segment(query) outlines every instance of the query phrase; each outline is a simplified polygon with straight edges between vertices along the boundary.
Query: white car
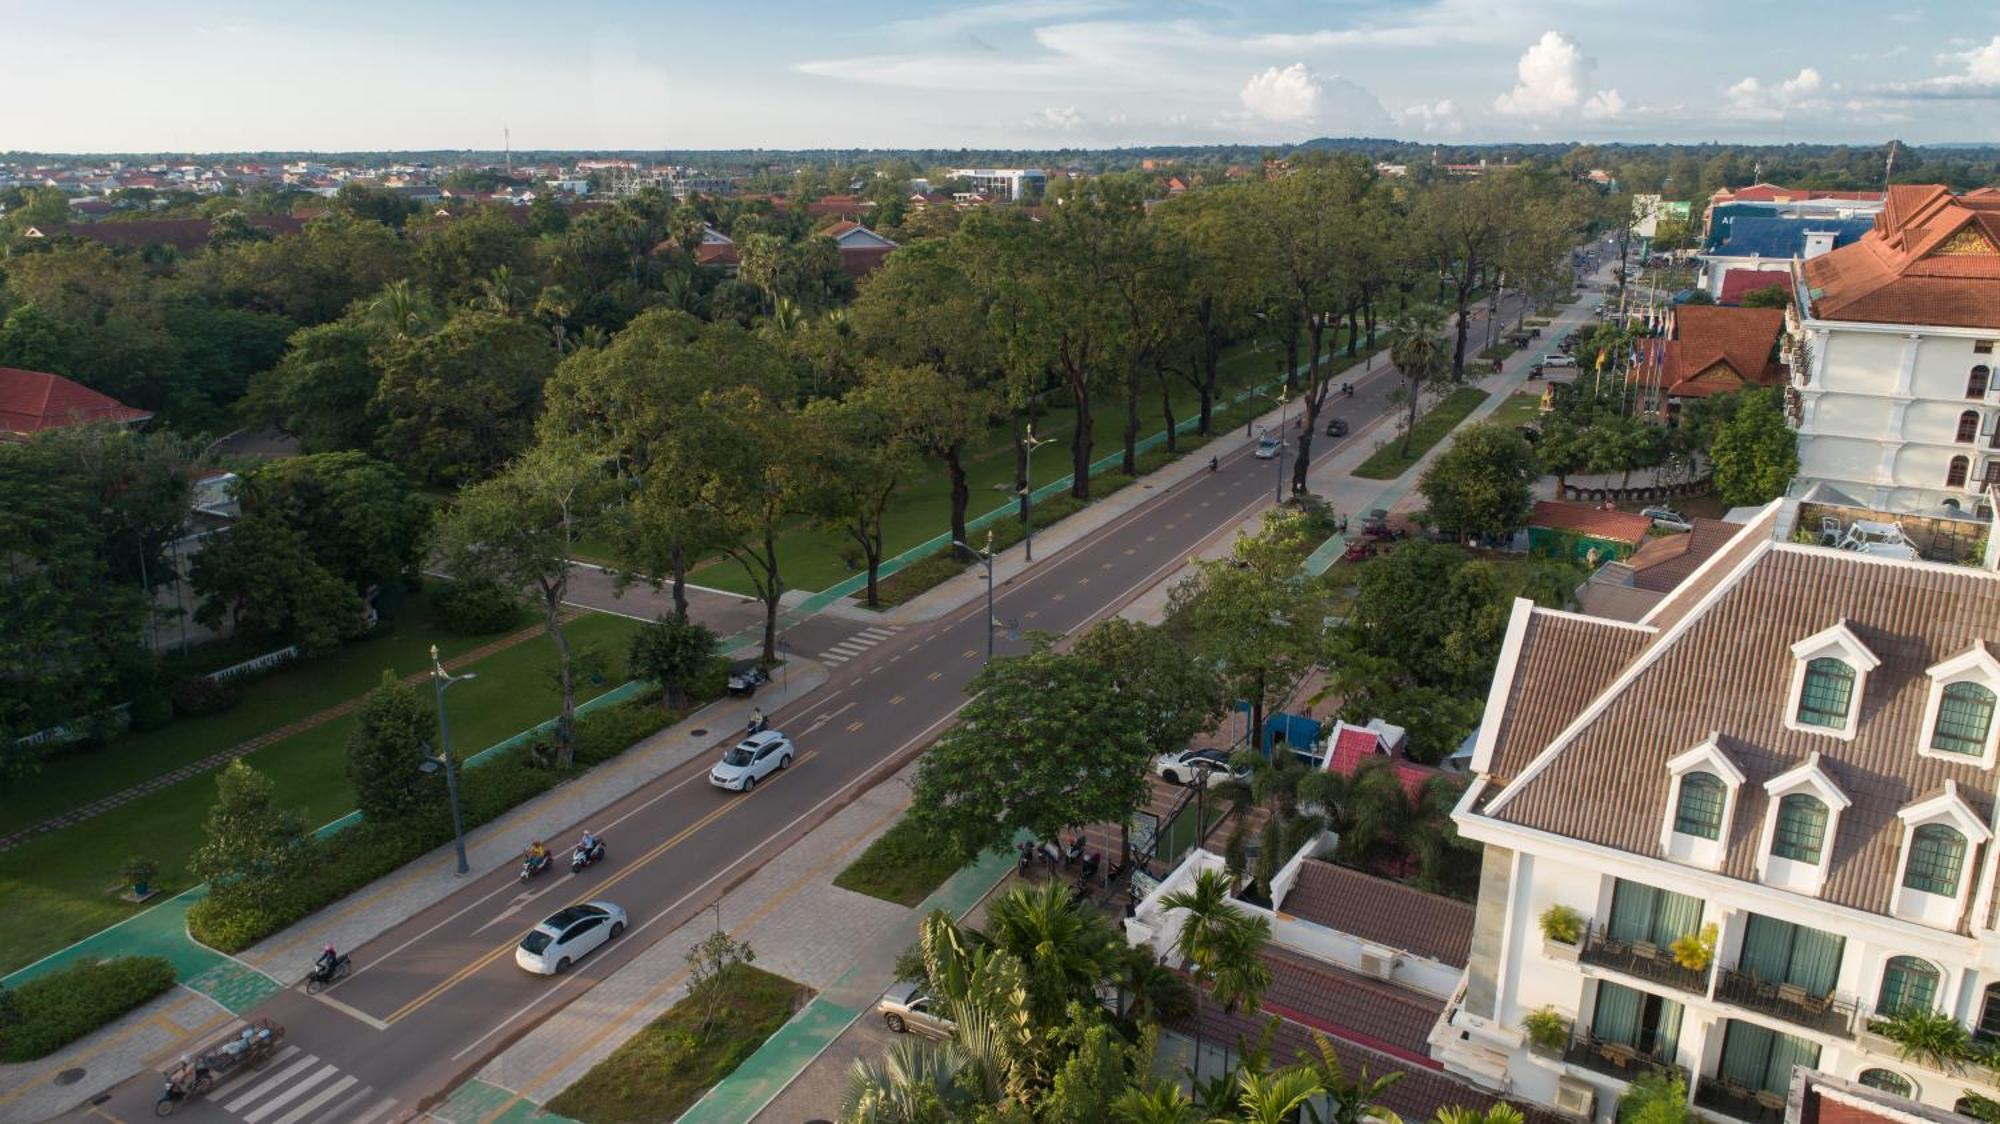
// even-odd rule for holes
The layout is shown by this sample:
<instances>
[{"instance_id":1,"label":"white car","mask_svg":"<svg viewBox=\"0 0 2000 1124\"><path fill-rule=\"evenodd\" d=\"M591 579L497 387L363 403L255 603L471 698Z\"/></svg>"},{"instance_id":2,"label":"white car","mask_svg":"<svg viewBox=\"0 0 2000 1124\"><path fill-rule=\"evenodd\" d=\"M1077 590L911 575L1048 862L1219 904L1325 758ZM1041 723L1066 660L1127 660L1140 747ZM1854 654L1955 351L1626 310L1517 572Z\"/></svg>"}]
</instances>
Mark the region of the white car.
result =
<instances>
[{"instance_id":1,"label":"white car","mask_svg":"<svg viewBox=\"0 0 2000 1124\"><path fill-rule=\"evenodd\" d=\"M1267 431L1259 436L1254 455L1258 459L1272 459L1278 456L1283 444L1282 438Z\"/></svg>"},{"instance_id":2,"label":"white car","mask_svg":"<svg viewBox=\"0 0 2000 1124\"><path fill-rule=\"evenodd\" d=\"M1665 530L1677 532L1692 531L1692 523L1688 518L1665 506L1649 506L1641 510L1640 514L1650 519L1655 527Z\"/></svg>"},{"instance_id":3,"label":"white car","mask_svg":"<svg viewBox=\"0 0 2000 1124\"><path fill-rule=\"evenodd\" d=\"M1200 786L1205 788L1230 779L1247 781L1252 771L1246 768L1231 769L1229 754L1221 749L1208 748L1180 751L1159 755L1154 762L1155 773L1169 783L1191 787Z\"/></svg>"},{"instance_id":4,"label":"white car","mask_svg":"<svg viewBox=\"0 0 2000 1124\"><path fill-rule=\"evenodd\" d=\"M781 733L768 730L749 735L728 750L709 775L712 784L725 790L748 792L761 780L789 766L795 753L794 745Z\"/></svg>"},{"instance_id":5,"label":"white car","mask_svg":"<svg viewBox=\"0 0 2000 1124\"><path fill-rule=\"evenodd\" d=\"M523 969L541 975L557 975L598 947L618 937L627 927L627 915L621 907L606 901L592 901L583 904L570 906L552 915L532 930L516 948L516 964Z\"/></svg>"},{"instance_id":6,"label":"white car","mask_svg":"<svg viewBox=\"0 0 2000 1124\"><path fill-rule=\"evenodd\" d=\"M1548 369L1571 369L1579 367L1575 356L1559 352L1545 357L1542 361L1542 366Z\"/></svg>"}]
</instances>

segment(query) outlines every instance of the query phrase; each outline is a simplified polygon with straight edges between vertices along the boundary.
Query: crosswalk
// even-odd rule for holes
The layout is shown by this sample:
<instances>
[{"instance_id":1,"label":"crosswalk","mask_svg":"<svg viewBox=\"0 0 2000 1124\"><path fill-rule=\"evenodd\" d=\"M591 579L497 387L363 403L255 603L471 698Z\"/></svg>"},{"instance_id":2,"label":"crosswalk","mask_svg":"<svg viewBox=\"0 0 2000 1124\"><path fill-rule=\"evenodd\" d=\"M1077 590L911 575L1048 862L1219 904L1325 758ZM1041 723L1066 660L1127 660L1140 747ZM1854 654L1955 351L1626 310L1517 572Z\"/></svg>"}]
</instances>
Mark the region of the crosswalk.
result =
<instances>
[{"instance_id":1,"label":"crosswalk","mask_svg":"<svg viewBox=\"0 0 2000 1124\"><path fill-rule=\"evenodd\" d=\"M898 629L879 627L869 627L818 653L816 658L822 662L837 665L859 656L871 648L895 636Z\"/></svg>"},{"instance_id":2,"label":"crosswalk","mask_svg":"<svg viewBox=\"0 0 2000 1124\"><path fill-rule=\"evenodd\" d=\"M389 1113L397 1103L395 1098L383 1096L357 1078L297 1046L288 1046L272 1058L263 1071L230 1081L205 1095L207 1099L247 1124L363 1124L370 1124Z\"/></svg>"}]
</instances>

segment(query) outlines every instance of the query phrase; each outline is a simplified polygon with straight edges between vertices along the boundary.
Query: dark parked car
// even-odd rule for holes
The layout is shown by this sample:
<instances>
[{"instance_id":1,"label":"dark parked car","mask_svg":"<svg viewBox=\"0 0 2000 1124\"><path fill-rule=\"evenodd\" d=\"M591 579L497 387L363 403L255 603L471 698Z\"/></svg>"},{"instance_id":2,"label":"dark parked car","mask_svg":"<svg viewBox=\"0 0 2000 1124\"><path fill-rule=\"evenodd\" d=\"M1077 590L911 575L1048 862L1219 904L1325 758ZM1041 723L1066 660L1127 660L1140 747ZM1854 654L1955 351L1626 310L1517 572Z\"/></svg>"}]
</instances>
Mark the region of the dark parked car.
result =
<instances>
[{"instance_id":1,"label":"dark parked car","mask_svg":"<svg viewBox=\"0 0 2000 1124\"><path fill-rule=\"evenodd\" d=\"M769 673L757 660L751 659L731 663L727 684L728 693L735 696L747 697L755 693L756 689L769 681Z\"/></svg>"},{"instance_id":2,"label":"dark parked car","mask_svg":"<svg viewBox=\"0 0 2000 1124\"><path fill-rule=\"evenodd\" d=\"M1330 437L1339 437L1346 436L1349 432L1349 424L1339 417L1332 417L1325 424L1325 434Z\"/></svg>"}]
</instances>

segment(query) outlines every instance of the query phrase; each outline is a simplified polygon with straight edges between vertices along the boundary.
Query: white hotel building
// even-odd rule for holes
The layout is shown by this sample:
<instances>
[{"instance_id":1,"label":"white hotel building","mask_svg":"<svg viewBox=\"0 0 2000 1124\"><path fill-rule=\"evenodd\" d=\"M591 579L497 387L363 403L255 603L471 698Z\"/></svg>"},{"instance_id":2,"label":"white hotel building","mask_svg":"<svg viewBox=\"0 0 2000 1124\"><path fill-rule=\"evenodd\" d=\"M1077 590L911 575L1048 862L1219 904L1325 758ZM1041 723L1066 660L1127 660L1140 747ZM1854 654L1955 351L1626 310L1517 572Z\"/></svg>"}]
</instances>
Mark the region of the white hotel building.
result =
<instances>
[{"instance_id":1,"label":"white hotel building","mask_svg":"<svg viewBox=\"0 0 2000 1124\"><path fill-rule=\"evenodd\" d=\"M1981 1037L2000 1035L2000 930L1996 930L1996 702L2000 685L2000 576L1985 569L1892 559L1780 541L1781 500L1765 509L1635 624L1516 604L1473 756L1474 782L1455 814L1459 832L1484 844L1484 867L1466 977L1430 1044L1447 1069L1526 1099L1604 1121L1637 1074L1663 1068L1683 1075L1697 1108L1720 1119L1781 1122L1795 1064L1949 1109L1969 1092L2000 1098L1984 1071L1945 1072L1901 1057L1895 1045L1867 1031L1870 1015L1900 1009L1944 1012ZM1545 940L1540 921L1554 907L1568 907L1586 923L1574 945ZM1530 1042L1524 1024L1540 1010L1567 1022L1560 1044ZM1671 947L1713 925L1713 956L1677 958Z\"/></svg>"}]
</instances>

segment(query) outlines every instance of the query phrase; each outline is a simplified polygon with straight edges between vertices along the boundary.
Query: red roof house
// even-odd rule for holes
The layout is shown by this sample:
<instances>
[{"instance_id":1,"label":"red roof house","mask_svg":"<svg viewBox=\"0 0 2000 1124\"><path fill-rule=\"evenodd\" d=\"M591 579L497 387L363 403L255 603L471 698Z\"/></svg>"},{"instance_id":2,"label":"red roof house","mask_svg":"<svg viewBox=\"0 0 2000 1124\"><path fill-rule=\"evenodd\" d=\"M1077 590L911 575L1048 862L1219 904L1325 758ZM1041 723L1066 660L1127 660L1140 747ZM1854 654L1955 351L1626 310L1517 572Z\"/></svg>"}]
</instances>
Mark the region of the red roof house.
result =
<instances>
[{"instance_id":1,"label":"red roof house","mask_svg":"<svg viewBox=\"0 0 2000 1124\"><path fill-rule=\"evenodd\" d=\"M2000 328L2000 196L1980 191L1956 197L1940 185L1892 185L1874 229L1856 242L1803 262L1802 269L1812 319L1992 329Z\"/></svg>"},{"instance_id":2,"label":"red roof house","mask_svg":"<svg viewBox=\"0 0 2000 1124\"><path fill-rule=\"evenodd\" d=\"M1724 274L1717 303L1726 306L1741 305L1745 297L1752 293L1771 288L1787 291L1791 282L1789 272L1751 269L1738 267L1731 269Z\"/></svg>"},{"instance_id":3,"label":"red roof house","mask_svg":"<svg viewBox=\"0 0 2000 1124\"><path fill-rule=\"evenodd\" d=\"M0 440L24 440L40 432L91 423L135 424L153 417L150 411L126 406L107 396L59 375L0 367Z\"/></svg>"},{"instance_id":4,"label":"red roof house","mask_svg":"<svg viewBox=\"0 0 2000 1124\"><path fill-rule=\"evenodd\" d=\"M1439 769L1410 761L1393 752L1389 739L1381 731L1338 721L1329 739L1329 748L1325 764L1327 771L1351 777L1367 762L1378 757L1387 759L1389 768L1412 800L1419 797L1426 783L1434 777L1443 775Z\"/></svg>"},{"instance_id":5,"label":"red roof house","mask_svg":"<svg viewBox=\"0 0 2000 1124\"><path fill-rule=\"evenodd\" d=\"M1786 314L1780 309L1685 305L1673 309L1666 336L1642 341L1641 361L1627 377L1656 398L1655 408L1671 400L1731 393L1753 386L1769 386L1779 382L1781 374L1774 357Z\"/></svg>"},{"instance_id":6,"label":"red roof house","mask_svg":"<svg viewBox=\"0 0 2000 1124\"><path fill-rule=\"evenodd\" d=\"M839 247L843 271L857 279L876 269L888 255L898 248L898 244L851 220L843 220L819 232L823 236L832 238Z\"/></svg>"}]
</instances>

